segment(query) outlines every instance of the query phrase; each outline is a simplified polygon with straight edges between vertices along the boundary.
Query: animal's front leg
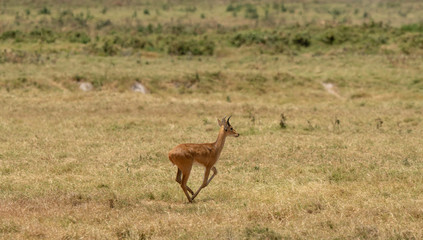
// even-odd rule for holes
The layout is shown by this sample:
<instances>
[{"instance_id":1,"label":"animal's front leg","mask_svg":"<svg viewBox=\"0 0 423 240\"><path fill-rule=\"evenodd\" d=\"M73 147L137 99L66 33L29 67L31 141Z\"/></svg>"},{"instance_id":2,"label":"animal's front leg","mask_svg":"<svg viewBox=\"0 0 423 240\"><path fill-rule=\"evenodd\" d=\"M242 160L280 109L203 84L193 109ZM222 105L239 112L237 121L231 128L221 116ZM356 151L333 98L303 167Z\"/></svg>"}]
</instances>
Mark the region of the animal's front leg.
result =
<instances>
[{"instance_id":1,"label":"animal's front leg","mask_svg":"<svg viewBox=\"0 0 423 240\"><path fill-rule=\"evenodd\" d=\"M202 188L206 187L208 183L208 179L210 172L210 168L206 168L203 181L202 185L201 185L197 191L192 197L193 200L198 194L201 190Z\"/></svg>"},{"instance_id":2,"label":"animal's front leg","mask_svg":"<svg viewBox=\"0 0 423 240\"><path fill-rule=\"evenodd\" d=\"M214 177L216 174L217 176L217 169L213 166L211 170L213 171L213 174L207 182L206 186L207 185L208 185Z\"/></svg>"}]
</instances>

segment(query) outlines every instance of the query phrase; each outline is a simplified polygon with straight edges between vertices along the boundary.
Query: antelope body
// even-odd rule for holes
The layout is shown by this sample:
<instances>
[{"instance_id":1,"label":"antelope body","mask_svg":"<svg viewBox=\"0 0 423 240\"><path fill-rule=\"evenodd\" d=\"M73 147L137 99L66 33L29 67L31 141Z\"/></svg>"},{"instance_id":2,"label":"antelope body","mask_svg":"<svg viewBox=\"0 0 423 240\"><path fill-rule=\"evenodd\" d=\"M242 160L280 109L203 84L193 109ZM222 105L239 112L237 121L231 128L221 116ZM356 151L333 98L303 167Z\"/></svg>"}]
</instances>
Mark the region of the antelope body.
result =
<instances>
[{"instance_id":1,"label":"antelope body","mask_svg":"<svg viewBox=\"0 0 423 240\"><path fill-rule=\"evenodd\" d=\"M168 152L169 160L178 167L176 178L176 180L181 186L189 202L192 202L201 190L203 188L207 186L217 173L217 170L214 166L218 159L224 146L227 135L228 136L238 137L239 135L229 123L230 116L227 120L224 118L218 121L220 128L217 140L213 143L194 144L192 143L180 144ZM203 182L199 189L195 193L186 185L194 162L198 163L205 167L205 172ZM210 171L213 171L213 175L209 178ZM188 194L191 193L192 197Z\"/></svg>"}]
</instances>

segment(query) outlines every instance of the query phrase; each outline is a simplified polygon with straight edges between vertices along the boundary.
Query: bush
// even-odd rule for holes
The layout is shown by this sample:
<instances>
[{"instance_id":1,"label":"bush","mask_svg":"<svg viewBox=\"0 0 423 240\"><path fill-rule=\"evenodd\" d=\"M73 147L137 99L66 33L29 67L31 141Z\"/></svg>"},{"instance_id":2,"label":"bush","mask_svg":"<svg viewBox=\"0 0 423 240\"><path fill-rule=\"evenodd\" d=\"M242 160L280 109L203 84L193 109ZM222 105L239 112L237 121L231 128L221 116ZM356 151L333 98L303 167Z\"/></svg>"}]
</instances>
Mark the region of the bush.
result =
<instances>
[{"instance_id":1,"label":"bush","mask_svg":"<svg viewBox=\"0 0 423 240\"><path fill-rule=\"evenodd\" d=\"M229 12L236 10L235 9L235 7L231 4L227 6L226 11Z\"/></svg>"},{"instance_id":2,"label":"bush","mask_svg":"<svg viewBox=\"0 0 423 240\"><path fill-rule=\"evenodd\" d=\"M60 25L70 25L72 26L77 24L78 23L74 16L73 12L70 10L63 10L60 14L57 20L57 21L59 24Z\"/></svg>"},{"instance_id":3,"label":"bush","mask_svg":"<svg viewBox=\"0 0 423 240\"><path fill-rule=\"evenodd\" d=\"M12 31L7 31L3 32L1 36L0 37L1 40L13 39L18 42L22 41L23 39L24 34L21 31L17 30L10 30Z\"/></svg>"},{"instance_id":4,"label":"bush","mask_svg":"<svg viewBox=\"0 0 423 240\"><path fill-rule=\"evenodd\" d=\"M104 54L108 56L112 56L117 54L119 49L118 48L111 39L106 39L101 48Z\"/></svg>"},{"instance_id":5,"label":"bush","mask_svg":"<svg viewBox=\"0 0 423 240\"><path fill-rule=\"evenodd\" d=\"M96 29L99 30L105 27L113 25L112 24L112 22L108 19L106 20L101 20L96 23Z\"/></svg>"},{"instance_id":6,"label":"bush","mask_svg":"<svg viewBox=\"0 0 423 240\"><path fill-rule=\"evenodd\" d=\"M174 55L186 55L190 54L195 55L213 55L215 46L215 42L208 40L174 40L174 41L170 43L168 51L169 54Z\"/></svg>"},{"instance_id":7,"label":"bush","mask_svg":"<svg viewBox=\"0 0 423 240\"><path fill-rule=\"evenodd\" d=\"M85 44L90 42L91 40L89 36L84 32L71 32L68 38L70 42L75 43L81 43Z\"/></svg>"},{"instance_id":8,"label":"bush","mask_svg":"<svg viewBox=\"0 0 423 240\"><path fill-rule=\"evenodd\" d=\"M246 33L239 33L237 34L230 40L231 44L237 47L239 47L243 45L260 44L264 44L266 42L265 38L261 32L248 32Z\"/></svg>"},{"instance_id":9,"label":"bush","mask_svg":"<svg viewBox=\"0 0 423 240\"><path fill-rule=\"evenodd\" d=\"M47 7L43 7L43 8L39 10L39 14L47 14L45 15L50 14L51 14L50 8L49 10Z\"/></svg>"},{"instance_id":10,"label":"bush","mask_svg":"<svg viewBox=\"0 0 423 240\"><path fill-rule=\"evenodd\" d=\"M36 28L30 32L30 36L35 39L38 40L45 41L43 42L51 43L55 42L55 41L57 37L55 33L51 30L50 29L40 28L41 29Z\"/></svg>"},{"instance_id":11,"label":"bush","mask_svg":"<svg viewBox=\"0 0 423 240\"><path fill-rule=\"evenodd\" d=\"M286 12L288 10L285 6L284 3L281 3L281 10L282 12Z\"/></svg>"},{"instance_id":12,"label":"bush","mask_svg":"<svg viewBox=\"0 0 423 240\"><path fill-rule=\"evenodd\" d=\"M157 24L157 25L155 28L154 25L150 23L146 26L142 25L140 25L137 27L137 31L140 33L147 34L158 33L162 33L162 26L161 24Z\"/></svg>"},{"instance_id":13,"label":"bush","mask_svg":"<svg viewBox=\"0 0 423 240\"><path fill-rule=\"evenodd\" d=\"M404 53L409 54L414 50L422 50L423 48L423 34L421 33L409 33L407 34L406 34L400 38L400 48Z\"/></svg>"},{"instance_id":14,"label":"bush","mask_svg":"<svg viewBox=\"0 0 423 240\"><path fill-rule=\"evenodd\" d=\"M144 38L136 37L132 37L134 38L130 38L126 46L131 47L137 49L154 48L154 46L152 42Z\"/></svg>"},{"instance_id":15,"label":"bush","mask_svg":"<svg viewBox=\"0 0 423 240\"><path fill-rule=\"evenodd\" d=\"M229 12L234 12L234 13L238 12L242 9L242 5L239 4L235 5L230 4L230 5L227 6L226 11Z\"/></svg>"},{"instance_id":16,"label":"bush","mask_svg":"<svg viewBox=\"0 0 423 240\"><path fill-rule=\"evenodd\" d=\"M345 42L349 39L346 33L346 32L351 31L351 29L347 29L341 28L343 29L329 29L323 32L322 36L320 38L321 41L326 44L330 45L337 44L341 44Z\"/></svg>"},{"instance_id":17,"label":"bush","mask_svg":"<svg viewBox=\"0 0 423 240\"><path fill-rule=\"evenodd\" d=\"M115 44L113 39L109 38L107 39L105 39L103 43L97 44L99 43L93 43L89 45L88 45L87 49L92 53L103 56L112 56L116 55L119 51L119 47Z\"/></svg>"},{"instance_id":18,"label":"bush","mask_svg":"<svg viewBox=\"0 0 423 240\"><path fill-rule=\"evenodd\" d=\"M412 24L404 25L401 27L401 31L402 30L406 32L423 32L423 23L416 23Z\"/></svg>"},{"instance_id":19,"label":"bush","mask_svg":"<svg viewBox=\"0 0 423 240\"><path fill-rule=\"evenodd\" d=\"M70 10L65 10L60 13L60 17L71 16L73 16L73 12Z\"/></svg>"},{"instance_id":20,"label":"bush","mask_svg":"<svg viewBox=\"0 0 423 240\"><path fill-rule=\"evenodd\" d=\"M311 37L309 33L305 32L301 33L297 33L292 39L292 43L295 45L302 47L309 47L311 44Z\"/></svg>"},{"instance_id":21,"label":"bush","mask_svg":"<svg viewBox=\"0 0 423 240\"><path fill-rule=\"evenodd\" d=\"M88 25L88 21L92 19L93 19L93 17L88 10L87 12L84 16L84 13L82 12L79 13L74 16L74 20L79 26L83 27L87 27Z\"/></svg>"},{"instance_id":22,"label":"bush","mask_svg":"<svg viewBox=\"0 0 423 240\"><path fill-rule=\"evenodd\" d=\"M250 31L252 32L240 33L236 34L230 41L231 44L237 47L244 45L260 45L265 49L260 49L261 51L265 51L273 53L280 53L284 52L289 48L290 42L289 36L282 33L276 32L269 33L256 31Z\"/></svg>"},{"instance_id":23,"label":"bush","mask_svg":"<svg viewBox=\"0 0 423 240\"><path fill-rule=\"evenodd\" d=\"M247 4L246 7L245 14L245 18L250 19L258 19L259 17L256 7L250 4Z\"/></svg>"}]
</instances>

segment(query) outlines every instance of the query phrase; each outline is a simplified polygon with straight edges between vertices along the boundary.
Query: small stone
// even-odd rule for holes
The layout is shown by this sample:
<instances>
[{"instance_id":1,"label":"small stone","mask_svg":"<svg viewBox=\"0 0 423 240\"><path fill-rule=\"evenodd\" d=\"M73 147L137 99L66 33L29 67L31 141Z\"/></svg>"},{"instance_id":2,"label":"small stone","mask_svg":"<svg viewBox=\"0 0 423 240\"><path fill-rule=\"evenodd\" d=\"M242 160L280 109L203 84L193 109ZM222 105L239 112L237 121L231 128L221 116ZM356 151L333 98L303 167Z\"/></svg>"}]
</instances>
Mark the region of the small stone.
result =
<instances>
[{"instance_id":1,"label":"small stone","mask_svg":"<svg viewBox=\"0 0 423 240\"><path fill-rule=\"evenodd\" d=\"M93 85L91 83L87 82L81 82L79 87L81 90L86 92L89 91L93 90Z\"/></svg>"},{"instance_id":2,"label":"small stone","mask_svg":"<svg viewBox=\"0 0 423 240\"><path fill-rule=\"evenodd\" d=\"M137 82L135 83L134 83L131 89L135 92L139 92L143 94L147 94L148 92L147 88L145 86L138 82Z\"/></svg>"},{"instance_id":3,"label":"small stone","mask_svg":"<svg viewBox=\"0 0 423 240\"><path fill-rule=\"evenodd\" d=\"M330 83L322 83L322 84L324 88L328 93L333 95L338 98L342 99L342 98L336 90L336 86L334 84Z\"/></svg>"}]
</instances>

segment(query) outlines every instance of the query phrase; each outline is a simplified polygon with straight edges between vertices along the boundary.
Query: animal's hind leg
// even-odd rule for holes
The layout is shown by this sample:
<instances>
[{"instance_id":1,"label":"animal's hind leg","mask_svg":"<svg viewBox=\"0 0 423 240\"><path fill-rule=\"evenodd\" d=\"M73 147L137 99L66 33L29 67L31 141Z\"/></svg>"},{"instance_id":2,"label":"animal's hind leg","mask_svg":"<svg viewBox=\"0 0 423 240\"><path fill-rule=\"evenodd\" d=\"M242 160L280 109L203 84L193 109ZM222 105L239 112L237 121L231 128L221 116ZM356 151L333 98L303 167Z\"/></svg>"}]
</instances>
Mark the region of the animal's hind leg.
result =
<instances>
[{"instance_id":1,"label":"animal's hind leg","mask_svg":"<svg viewBox=\"0 0 423 240\"><path fill-rule=\"evenodd\" d=\"M181 184L182 178L181 177L181 173L182 173L180 169L178 167L177 169L177 173L175 181L176 179L176 183L177 181L180 185Z\"/></svg>"},{"instance_id":2,"label":"animal's hind leg","mask_svg":"<svg viewBox=\"0 0 423 240\"><path fill-rule=\"evenodd\" d=\"M189 202L192 203L192 200L188 193L186 183L187 185L188 177L189 179L190 172L188 172L184 174L183 173L181 186Z\"/></svg>"},{"instance_id":3,"label":"animal's hind leg","mask_svg":"<svg viewBox=\"0 0 423 240\"><path fill-rule=\"evenodd\" d=\"M182 182L182 181L181 177L182 173L180 169L178 167L177 171L178 169L177 173L175 181L176 179L176 183L177 181L180 185ZM194 193L188 186L186 186L188 191L191 193L192 196Z\"/></svg>"}]
</instances>

